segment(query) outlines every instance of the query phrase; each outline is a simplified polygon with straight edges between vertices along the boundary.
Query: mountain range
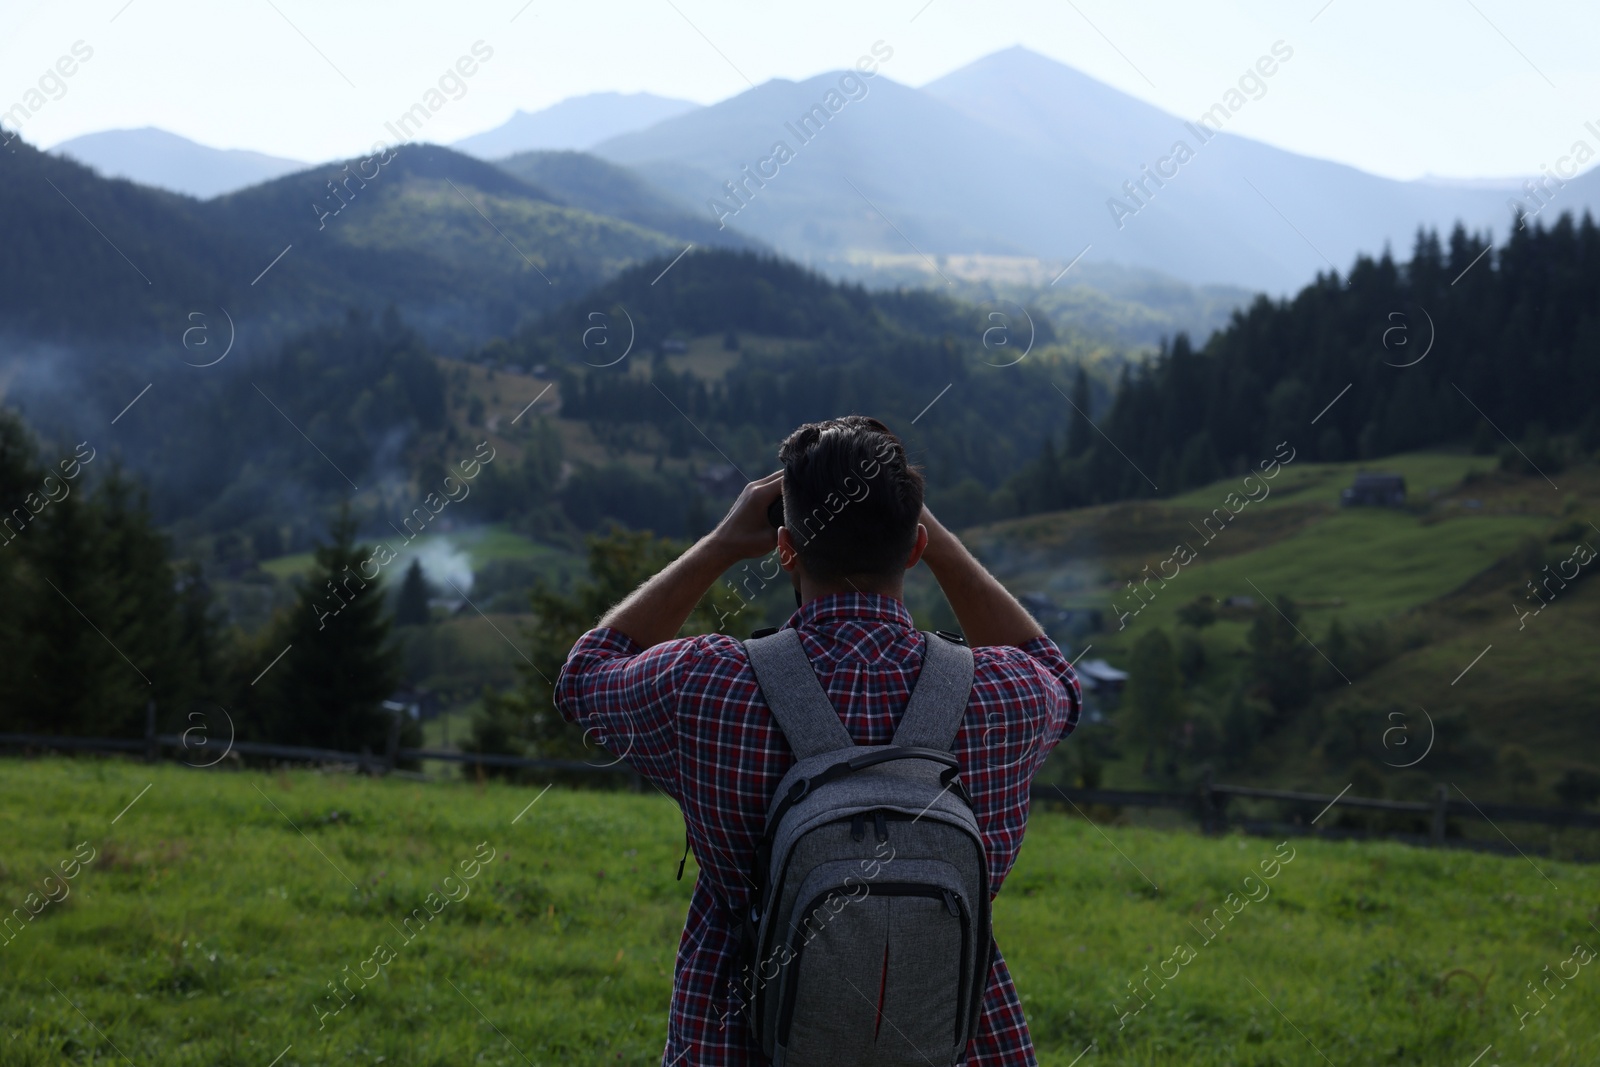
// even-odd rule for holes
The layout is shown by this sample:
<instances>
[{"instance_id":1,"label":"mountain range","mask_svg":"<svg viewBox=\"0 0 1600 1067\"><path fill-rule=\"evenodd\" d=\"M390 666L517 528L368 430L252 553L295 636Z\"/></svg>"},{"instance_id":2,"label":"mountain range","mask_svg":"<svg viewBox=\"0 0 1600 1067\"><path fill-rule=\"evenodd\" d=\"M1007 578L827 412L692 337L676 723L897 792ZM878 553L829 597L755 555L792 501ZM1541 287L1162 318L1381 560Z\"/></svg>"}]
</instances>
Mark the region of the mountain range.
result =
<instances>
[{"instance_id":1,"label":"mountain range","mask_svg":"<svg viewBox=\"0 0 1600 1067\"><path fill-rule=\"evenodd\" d=\"M305 162L239 149L214 149L153 126L134 129L109 130L76 137L55 145L50 151L89 166L107 178L119 178L204 199L245 188L310 166Z\"/></svg>"},{"instance_id":2,"label":"mountain range","mask_svg":"<svg viewBox=\"0 0 1600 1067\"><path fill-rule=\"evenodd\" d=\"M311 163L240 149L217 149L155 127L101 131L76 137L53 145L49 151L87 165L108 178L125 178L138 183L205 200L311 167ZM640 93L601 92L570 98L535 113L518 110L501 126L456 141L449 147L477 159L494 160L525 152L585 150L602 140L642 128L700 107L693 102Z\"/></svg>"},{"instance_id":3,"label":"mountain range","mask_svg":"<svg viewBox=\"0 0 1600 1067\"><path fill-rule=\"evenodd\" d=\"M927 259L926 278L940 285L938 257L974 252L1029 257L1064 265L1077 258L1153 268L1195 284L1222 282L1280 294L1328 270L1346 270L1356 253L1391 246L1408 251L1418 227L1506 233L1520 182L1397 181L1275 148L1228 132L1228 123L1254 100L1229 86L1206 116L1185 121L1048 58L1018 47L990 55L916 90L879 73L842 106L828 98L846 76L835 71L799 82L772 80L725 101L598 143L594 153L630 166L714 216L729 211L740 228L812 264L915 253ZM1553 191L1553 207L1577 213L1600 205L1600 180L1593 169ZM1294 77L1292 48L1274 62L1277 79ZM780 166L761 166L781 141L794 156ZM1189 148L1182 162L1175 158L1180 140Z\"/></svg>"},{"instance_id":4,"label":"mountain range","mask_svg":"<svg viewBox=\"0 0 1600 1067\"><path fill-rule=\"evenodd\" d=\"M646 228L705 245L752 247L757 244L737 230L717 227L711 219L658 188L632 170L580 151L526 151L498 160L496 166L525 181L557 195L565 204L597 214L612 216Z\"/></svg>"},{"instance_id":5,"label":"mountain range","mask_svg":"<svg viewBox=\"0 0 1600 1067\"><path fill-rule=\"evenodd\" d=\"M237 269L251 277L304 230L301 245L278 269L276 283L304 308L400 300L432 339L481 339L548 305L524 279L557 263L570 279L600 280L625 263L688 244L768 248L831 275L878 285L935 285L970 298L998 295L1048 309L1059 319L1087 313L1101 335L1140 345L1180 328L1207 333L1254 290L1285 294L1322 272L1346 270L1358 252L1410 248L1418 229L1465 226L1476 240L1505 236L1514 199L1535 205L1514 179L1397 181L1278 149L1228 132L1236 114L1296 72L1293 49L1280 42L1247 79L1227 88L1207 112L1185 121L1023 47L998 52L916 89L891 80L892 58L874 75L837 71L798 82L775 79L708 107L643 93L580 96L445 147L411 145L399 152L401 181L380 180L324 229L311 204L340 205L328 182L349 182L350 163L311 166L251 153L208 149L159 130L109 131L58 145L53 154L206 200L198 205L113 180L102 193L176 219L144 234L147 245L201 226L229 231L180 238L196 247L228 244L245 231L255 234ZM1555 211L1583 212L1600 204L1600 172L1591 170L1544 192ZM40 202L47 214L73 211L65 186ZM311 241L330 248L324 267L300 264Z\"/></svg>"},{"instance_id":6,"label":"mountain range","mask_svg":"<svg viewBox=\"0 0 1600 1067\"><path fill-rule=\"evenodd\" d=\"M66 342L102 339L128 348L177 343L190 312L225 308L233 321L250 324L240 342L267 344L357 306L377 311L392 303L435 345L457 351L511 331L526 317L575 298L632 263L681 251L686 240L609 214L595 214L495 166L438 146L408 145L382 155L313 167L204 201L103 176L68 158L42 153L18 139L0 159L0 230L7 234L7 254L0 258L0 329L13 336ZM750 242L732 233L718 235L725 245L748 248Z\"/></svg>"},{"instance_id":7,"label":"mountain range","mask_svg":"<svg viewBox=\"0 0 1600 1067\"><path fill-rule=\"evenodd\" d=\"M482 159L493 160L523 152L538 150L587 150L597 143L699 109L698 103L643 93L600 92L569 98L542 110L532 113L519 110L499 127L452 142L451 148Z\"/></svg>"}]
</instances>

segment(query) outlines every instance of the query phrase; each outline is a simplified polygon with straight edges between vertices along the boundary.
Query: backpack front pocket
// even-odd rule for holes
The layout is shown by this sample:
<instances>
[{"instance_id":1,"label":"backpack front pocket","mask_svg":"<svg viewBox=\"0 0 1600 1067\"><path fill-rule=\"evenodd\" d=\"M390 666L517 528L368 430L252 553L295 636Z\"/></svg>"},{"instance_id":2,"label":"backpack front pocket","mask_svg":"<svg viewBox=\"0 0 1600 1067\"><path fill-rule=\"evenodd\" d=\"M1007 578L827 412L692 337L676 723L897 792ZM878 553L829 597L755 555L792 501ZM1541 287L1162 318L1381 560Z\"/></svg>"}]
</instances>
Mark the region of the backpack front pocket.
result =
<instances>
[{"instance_id":1,"label":"backpack front pocket","mask_svg":"<svg viewBox=\"0 0 1600 1067\"><path fill-rule=\"evenodd\" d=\"M836 887L813 897L795 916L788 941L789 959L781 975L777 1043L782 1052L778 1063L791 1067L947 1063L962 1030L970 978L967 963L971 921L968 906L957 891L936 885L902 882Z\"/></svg>"}]
</instances>

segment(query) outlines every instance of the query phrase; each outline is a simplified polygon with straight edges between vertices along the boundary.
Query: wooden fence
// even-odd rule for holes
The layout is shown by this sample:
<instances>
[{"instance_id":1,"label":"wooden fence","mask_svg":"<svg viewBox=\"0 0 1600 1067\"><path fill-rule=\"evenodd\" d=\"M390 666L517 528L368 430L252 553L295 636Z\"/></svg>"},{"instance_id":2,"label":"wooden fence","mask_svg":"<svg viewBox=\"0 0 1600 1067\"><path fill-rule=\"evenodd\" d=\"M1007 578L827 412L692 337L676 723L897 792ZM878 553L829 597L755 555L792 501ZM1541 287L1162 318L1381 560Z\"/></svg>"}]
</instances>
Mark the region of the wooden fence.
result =
<instances>
[{"instance_id":1,"label":"wooden fence","mask_svg":"<svg viewBox=\"0 0 1600 1067\"><path fill-rule=\"evenodd\" d=\"M1034 784L1031 797L1036 804L1062 804L1087 817L1090 809L1156 808L1191 814L1207 834L1232 828L1251 833L1313 835L1333 838L1384 837L1421 845L1459 847L1509 854L1549 851L1537 845L1516 845L1500 828L1501 823L1532 824L1555 829L1600 829L1600 811L1476 802L1451 798L1448 786L1438 785L1432 800L1423 802L1309 793L1213 783L1208 779L1192 791L1133 791ZM431 760L600 780L621 781L638 787L642 782L626 764L597 765L575 760L540 759L398 746L398 717L384 754L247 742L232 742L226 752L252 758L350 767L372 775L396 773L398 763ZM169 750L193 753L205 749L187 743L182 735L156 734L152 715L143 739L88 738L0 732L0 748L42 751L89 751L136 754L153 763ZM1316 824L1335 808L1399 815L1427 821L1428 834L1341 827L1318 828ZM1230 817L1228 807L1233 800L1273 802L1281 818ZM1492 827L1500 839L1451 835L1451 820L1481 821Z\"/></svg>"}]
</instances>

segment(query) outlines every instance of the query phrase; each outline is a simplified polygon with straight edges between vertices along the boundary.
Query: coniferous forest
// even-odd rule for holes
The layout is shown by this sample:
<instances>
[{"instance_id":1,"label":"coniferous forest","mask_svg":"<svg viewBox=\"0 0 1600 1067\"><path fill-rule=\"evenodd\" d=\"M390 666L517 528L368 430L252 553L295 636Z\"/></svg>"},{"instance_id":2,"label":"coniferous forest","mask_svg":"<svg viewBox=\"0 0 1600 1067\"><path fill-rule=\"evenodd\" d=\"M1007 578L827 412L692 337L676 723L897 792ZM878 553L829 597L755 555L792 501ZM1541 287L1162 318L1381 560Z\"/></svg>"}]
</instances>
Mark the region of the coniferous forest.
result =
<instances>
[{"instance_id":1,"label":"coniferous forest","mask_svg":"<svg viewBox=\"0 0 1600 1067\"><path fill-rule=\"evenodd\" d=\"M6 704L19 728L136 735L154 698L168 729L199 703L239 711L239 736L378 749L387 731L377 705L404 679L400 636L424 629L430 590L410 578L399 631L400 571L357 592L341 617L322 620L328 588L397 523L480 442L496 455L450 514L452 523L498 523L584 556L583 539L616 525L681 539L707 530L729 497L705 476L719 466L753 478L769 469L777 440L799 421L870 410L899 430L928 474L931 506L961 526L1121 500L1167 497L1249 469L1284 443L1311 461L1365 460L1432 446L1502 454L1505 467L1552 473L1600 448L1600 232L1590 217L1519 228L1498 248L1457 228L1446 240L1422 232L1408 261L1365 257L1280 301L1259 297L1207 340L1175 335L1151 353L1110 352L1018 303L999 321L986 309L929 291L867 291L764 253L723 249L641 264L509 332L446 357L395 309L350 310L192 385L163 410L135 407L92 460L59 504L33 490L75 442L63 443L62 395L21 383L21 415L7 416L5 485L16 529L0 562L0 579L23 611L7 614ZM211 579L292 553L315 553L287 595L245 620L211 590ZM552 383L560 402L515 423L467 392L529 377ZM134 356L73 394L105 406L136 391L145 357ZM709 337L720 371L674 353ZM252 681L288 645L304 651L266 683ZM364 678L353 690L327 689L354 664ZM595 447L575 454L567 426L582 426ZM305 703L306 691L328 692L328 709ZM62 556L63 544L98 546Z\"/></svg>"},{"instance_id":2,"label":"coniferous forest","mask_svg":"<svg viewBox=\"0 0 1600 1067\"><path fill-rule=\"evenodd\" d=\"M1285 440L1314 460L1370 459L1434 445L1469 443L1486 453L1506 447L1505 434L1542 468L1559 467L1565 454L1593 454L1600 439L1600 231L1587 214L1580 223L1565 215L1552 226L1514 227L1508 242L1483 255L1487 241L1457 229L1443 246L1435 233L1420 234L1408 262L1362 257L1345 276L1325 275L1287 301L1260 298L1200 346L1179 334L1143 367L1125 367L1101 426L1104 438L1070 430L1053 440L1015 485L1025 511L1175 492L1246 470Z\"/></svg>"}]
</instances>

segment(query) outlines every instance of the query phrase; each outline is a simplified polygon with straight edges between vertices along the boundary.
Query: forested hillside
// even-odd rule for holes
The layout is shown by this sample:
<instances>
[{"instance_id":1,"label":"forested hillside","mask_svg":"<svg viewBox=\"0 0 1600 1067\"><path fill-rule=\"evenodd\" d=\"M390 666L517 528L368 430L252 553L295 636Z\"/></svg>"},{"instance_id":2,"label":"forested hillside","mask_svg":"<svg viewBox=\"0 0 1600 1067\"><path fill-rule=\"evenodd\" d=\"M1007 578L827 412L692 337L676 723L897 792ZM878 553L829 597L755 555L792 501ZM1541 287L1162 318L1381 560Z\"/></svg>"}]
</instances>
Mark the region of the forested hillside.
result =
<instances>
[{"instance_id":1,"label":"forested hillside","mask_svg":"<svg viewBox=\"0 0 1600 1067\"><path fill-rule=\"evenodd\" d=\"M933 497L962 522L1184 491L1256 464L1286 440L1306 460L1375 459L1398 451L1449 444L1508 453L1507 464L1549 472L1600 444L1600 379L1585 370L1600 354L1600 230L1564 217L1550 229L1533 225L1493 251L1458 230L1447 244L1421 234L1411 262L1361 258L1346 278L1328 274L1288 301L1258 300L1198 348L1180 333L1144 364L1072 335L1055 336L1045 315L998 302L974 306L923 290L872 293L760 253L713 250L658 255L551 309L519 330L467 353L467 365L446 361L394 311L306 331L269 354L231 360L203 374L157 377L158 389L125 416L116 441L132 468L148 478L162 522L191 516L210 529L249 523L255 515L325 509L359 486L358 505L375 516L449 457L448 442L479 424L513 449L482 506L500 520L565 509L568 529L591 529L609 517L676 536L689 533L718 507L695 473L722 464L751 475L770 461L779 438L800 421L869 409L902 432L927 470ZM97 401L109 418L145 385L135 364L112 364L74 391L49 388L71 364L30 362L13 381L12 392L45 427ZM510 404L525 383L541 406L524 420ZM517 385L504 401L484 374L499 368ZM569 473L497 481L518 470L559 471L566 461ZM189 447L196 425L219 443L203 451ZM551 430L525 436L552 414ZM248 440L225 431L249 425Z\"/></svg>"},{"instance_id":2,"label":"forested hillside","mask_svg":"<svg viewBox=\"0 0 1600 1067\"><path fill-rule=\"evenodd\" d=\"M137 351L178 343L194 310L217 316L222 307L245 329L240 344L258 350L355 307L378 311L393 301L434 343L456 348L513 330L529 316L578 296L628 264L683 247L677 239L620 219L584 211L490 164L433 145L419 144L309 169L204 202L123 181L107 180L77 162L41 153L17 137L0 160L6 195L0 199L0 231L8 235L7 255L0 260L0 328L17 338L89 343L108 340Z\"/></svg>"},{"instance_id":3,"label":"forested hillside","mask_svg":"<svg viewBox=\"0 0 1600 1067\"><path fill-rule=\"evenodd\" d=\"M760 244L732 227L719 227L710 216L666 194L629 169L584 152L570 151L525 151L495 161L497 167L555 195L561 202L593 213L615 217L704 246L750 248Z\"/></svg>"},{"instance_id":4,"label":"forested hillside","mask_svg":"<svg viewBox=\"0 0 1600 1067\"><path fill-rule=\"evenodd\" d=\"M999 314L922 290L882 293L834 283L786 261L747 253L714 252L687 256L658 281L651 265L636 267L579 301L558 309L506 344L492 343L478 358L558 366L563 419L580 420L647 456L688 457L731 463L748 474L772 464L777 443L794 425L854 410L871 411L901 432L939 494L964 484L999 484L1071 413L1062 391L1071 385L1070 357L1092 351L1084 341L1057 339L1044 315L1027 316L1014 304ZM666 355L700 338L721 350L721 358ZM631 335L633 348L629 359L618 358Z\"/></svg>"},{"instance_id":5,"label":"forested hillside","mask_svg":"<svg viewBox=\"0 0 1600 1067\"><path fill-rule=\"evenodd\" d=\"M233 234L215 229L200 213L197 201L123 181L103 179L81 164L42 153L17 136L0 155L0 233L5 234L5 254L0 257L0 327L12 336L42 341L114 336L147 342L165 323L180 324L188 303L214 304L233 292L228 280L242 275L244 284L250 281L250 253Z\"/></svg>"},{"instance_id":6,"label":"forested hillside","mask_svg":"<svg viewBox=\"0 0 1600 1067\"><path fill-rule=\"evenodd\" d=\"M1260 299L1198 347L1179 333L1149 362L1052 326L1040 311L996 300L976 305L924 290L872 292L756 251L666 247L577 296L540 281L545 310L453 359L408 322L410 305L345 312L199 370L199 351L175 361L19 358L8 391L46 442L39 463L85 437L104 457L50 523L85 515L85 538L112 537L178 569L153 571L151 591L106 573L84 607L144 670L175 656L161 707L207 698L250 710L251 730L322 734L330 745L373 735L373 706L394 683L425 680L471 702L488 677L507 685L524 653L489 616L432 620L448 604L525 615L534 588L548 609L584 568L585 538L614 524L677 539L705 531L743 481L771 470L778 441L799 422L867 410L894 426L927 472L931 507L957 527L1092 505L1094 510L1015 524L982 541L999 573L1079 612L1070 636L1119 659L1176 663L1193 732L1173 773L1181 777L1231 751L1230 772L1337 777L1351 761L1337 726L1390 706L1382 688L1357 709L1333 695L1411 659L1453 661L1490 621L1470 621L1555 553L1523 541L1570 541L1583 504L1556 495L1530 506L1515 494L1593 456L1597 441L1600 232L1566 218L1488 250L1458 230L1447 243L1423 233L1409 263L1367 258L1281 302ZM1203 522L1214 502L1163 511L1182 490L1236 477L1274 457L1299 472L1341 461L1393 464L1395 452L1440 449L1454 475L1413 485L1434 494L1407 532L1336 516L1331 503L1260 512L1209 557L1192 592L1160 600L1145 629L1175 633L1164 653L1119 635L1154 537L1182 536L1180 518ZM380 214L468 180L485 203L515 195L524 220L566 224L582 214L477 161L416 154L392 203L354 200L324 222L360 248L364 206ZM403 642L385 636L403 563L380 576L339 639L322 634L327 584L390 537L413 560L432 550L430 577L413 580ZM64 632L78 615L41 578L80 580L46 551L47 521L8 573L21 603L19 641ZM87 725L93 705L120 708L107 730L135 727L135 672L105 644L80 651L99 666L76 677L99 697L51 696L39 714ZM1308 604L1304 629L1345 661L1326 677L1294 645L1293 627L1243 632L1281 617L1258 606L1201 636L1210 600L1282 594ZM1329 588L1331 530L1411 559L1451 519L1428 565L1396 562L1400 600L1358 576ZM357 696L366 727L301 716L292 692L333 676L330 657L371 668ZM1571 691L1543 687L1553 714L1530 758L1544 792L1591 771L1556 754ZM310 185L295 176L203 208L286 220ZM1478 762L1463 725L1453 760L1487 785L1504 771L1499 761ZM491 716L476 744L550 745ZM1498 467L1505 487L1465 482L1457 461L1469 448L1487 454L1471 477ZM730 623L740 633L786 609L776 591ZM1220 553L1265 553L1266 570L1206 570ZM397 254L372 285L402 289L420 279ZM953 625L933 590L914 585L911 597L928 621ZM1084 745L1086 774L1141 758ZM1050 530L1099 516L1090 541L1056 544ZM1502 497L1473 525L1455 520L1492 490ZM195 205L165 197L172 227L195 220ZM1298 737L1316 754L1308 760L1268 758ZM31 447L19 446L18 493L35 477ZM1271 562L1303 536L1315 543L1293 563ZM299 649L263 685L250 682L291 646ZM1300 673L1286 694L1271 664L1292 664ZM550 636L537 654L553 670L561 642ZM1354 589L1373 598L1340 621ZM116 605L147 601L159 610L134 616ZM17 662L47 664L47 643ZM1240 574L1282 587L1249 589Z\"/></svg>"},{"instance_id":7,"label":"forested hillside","mask_svg":"<svg viewBox=\"0 0 1600 1067\"><path fill-rule=\"evenodd\" d=\"M1587 214L1578 224L1565 214L1552 226L1517 228L1499 249L1457 228L1444 247L1434 233L1420 234L1410 262L1360 257L1347 276L1325 275L1288 301L1257 300L1198 348L1180 334L1144 367L1126 369L1099 436L1063 442L1059 437L1016 485L1025 510L1045 510L1124 498L1168 495L1249 468L1286 440L1312 460L1376 459L1396 452L1445 443L1468 444L1488 453L1518 443L1511 460L1527 469L1558 470L1566 456L1592 452L1600 441L1600 232Z\"/></svg>"},{"instance_id":8,"label":"forested hillside","mask_svg":"<svg viewBox=\"0 0 1600 1067\"><path fill-rule=\"evenodd\" d=\"M872 410L906 432L945 499L967 480L958 508L967 521L1178 492L1254 466L1286 440L1307 460L1338 462L1445 444L1506 453L1509 466L1552 470L1600 445L1600 234L1592 220L1563 217L1551 228L1530 224L1497 250L1457 229L1445 247L1434 233L1420 234L1410 262L1362 257L1345 277L1329 273L1288 301L1259 299L1197 348L1184 333L1163 344L1155 360L1100 362L1097 369L1121 368L1111 380L1079 374L1087 353L1082 341L1058 343L1035 313L1034 350L1022 360L1022 309L966 306L926 292L870 294L773 261L719 255L689 256L656 285L650 265L625 273L584 299L554 311L506 345L492 344L479 358L522 359L562 366L563 416L606 428L648 427L637 449L682 456L715 440L727 457L741 462L738 441L773 441L798 421L848 409ZM646 374L639 357L609 366L627 335L646 357L665 340L721 337L744 350L705 374L685 360L656 360ZM764 347L763 337L804 343Z\"/></svg>"}]
</instances>

